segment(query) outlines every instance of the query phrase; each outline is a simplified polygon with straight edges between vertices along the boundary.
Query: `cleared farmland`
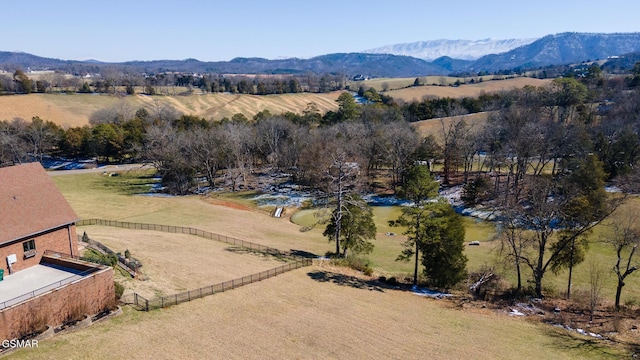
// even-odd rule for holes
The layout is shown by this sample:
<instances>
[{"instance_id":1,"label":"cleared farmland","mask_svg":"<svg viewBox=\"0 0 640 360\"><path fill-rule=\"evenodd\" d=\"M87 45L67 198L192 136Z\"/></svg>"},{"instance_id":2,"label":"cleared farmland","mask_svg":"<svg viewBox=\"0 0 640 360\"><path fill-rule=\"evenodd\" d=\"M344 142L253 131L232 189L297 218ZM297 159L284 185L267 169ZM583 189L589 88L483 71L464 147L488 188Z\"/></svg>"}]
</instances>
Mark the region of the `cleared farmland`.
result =
<instances>
[{"instance_id":1,"label":"cleared farmland","mask_svg":"<svg viewBox=\"0 0 640 360\"><path fill-rule=\"evenodd\" d=\"M260 96L255 95L221 94L161 95L149 96L139 94L131 96L118 96L91 94L39 94L0 96L0 120L11 120L18 118L29 121L36 116L53 122L66 128L86 125L90 116L96 111L124 102L135 109L143 107L150 108L165 104L173 107L185 114L195 115L211 120L219 120L225 117L230 118L235 114L241 113L250 118L260 111L269 110L273 115L289 111L300 114L310 103L315 103L321 113L337 110L338 106L335 101L341 92L325 94L304 93ZM541 80L532 78L520 77L511 79L487 81L455 87L430 85L398 89L412 84L413 79L377 79L363 82L362 86L380 88L384 82L392 84L391 89L386 94L404 101L420 100L424 97L454 97L477 96L484 92L495 92L520 88L526 85L541 86L548 84L550 80Z\"/></svg>"},{"instance_id":2,"label":"cleared farmland","mask_svg":"<svg viewBox=\"0 0 640 360\"><path fill-rule=\"evenodd\" d=\"M404 88L404 89L391 90L385 93L395 99L401 99L408 102L413 100L420 101L425 97L448 97L453 98L472 97L476 97L484 93L492 93L511 90L521 88L525 86L532 86L541 87L549 84L552 80L548 79L543 80L534 78L524 77L520 77L511 79L499 80L485 81L472 84L466 84L455 87L453 86L438 86L430 85Z\"/></svg>"},{"instance_id":3,"label":"cleared farmland","mask_svg":"<svg viewBox=\"0 0 640 360\"><path fill-rule=\"evenodd\" d=\"M289 111L300 114L312 101L322 113L337 109L336 100L340 93L318 94L302 93L300 94L270 95L265 96L222 94L200 94L168 96L159 95L155 96L138 95L121 97L105 95L89 94L37 94L6 96L0 96L0 120L11 120L19 118L29 121L37 115L42 119L51 121L64 127L71 127L87 125L90 115L96 111L119 103L124 102L136 109L143 107L152 107L164 104L172 106L183 113L202 117L211 120L219 120L225 117L230 118L237 113L242 113L249 118L261 111L267 110L274 114L278 114Z\"/></svg>"}]
</instances>

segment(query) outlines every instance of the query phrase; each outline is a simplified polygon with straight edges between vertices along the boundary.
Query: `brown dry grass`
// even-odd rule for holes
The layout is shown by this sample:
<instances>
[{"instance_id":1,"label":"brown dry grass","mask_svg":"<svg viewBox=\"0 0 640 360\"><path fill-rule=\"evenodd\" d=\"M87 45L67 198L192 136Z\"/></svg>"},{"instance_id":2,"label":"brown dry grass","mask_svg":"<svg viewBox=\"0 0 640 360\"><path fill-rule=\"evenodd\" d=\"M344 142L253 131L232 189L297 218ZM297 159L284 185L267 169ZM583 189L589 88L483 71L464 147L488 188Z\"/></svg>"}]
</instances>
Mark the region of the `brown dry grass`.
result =
<instances>
[{"instance_id":1,"label":"brown dry grass","mask_svg":"<svg viewBox=\"0 0 640 360\"><path fill-rule=\"evenodd\" d=\"M484 81L480 83L462 85L458 87L446 86L433 86L433 85L413 87L403 89L387 91L386 94L391 96L395 99L401 99L405 101L420 101L425 97L448 97L453 98L472 97L476 97L484 93L491 93L511 90L523 87L527 85L539 87L544 86L550 83L551 79L544 79L544 80L526 77L519 77L511 79L488 81Z\"/></svg>"},{"instance_id":2,"label":"brown dry grass","mask_svg":"<svg viewBox=\"0 0 640 360\"><path fill-rule=\"evenodd\" d=\"M381 287L365 278L351 276L329 267L314 266L291 272L234 290L168 308L147 313L128 309L119 317L83 330L55 337L40 343L38 349L26 349L12 354L8 358L49 359L156 358L295 359L502 359L525 358L561 359L610 358L623 355L601 352L601 345L585 338L575 338L552 328L518 318L513 318L484 309L454 309L445 301L426 299L407 292Z\"/></svg>"},{"instance_id":3,"label":"brown dry grass","mask_svg":"<svg viewBox=\"0 0 640 360\"><path fill-rule=\"evenodd\" d=\"M241 113L250 118L260 111L267 110L273 114L288 112L301 113L311 101L316 104L321 113L338 108L336 101L341 92L335 92L327 94L319 94L305 93L261 96L230 94L201 94L166 96L159 95L155 96L138 95L122 97L118 96L87 94L39 94L4 96L0 97L0 120L9 120L20 118L29 121L35 116L51 121L65 128L87 125L90 115L96 111L124 101L135 108L155 106L155 102L171 105L183 113L197 116L216 121L225 117L230 118L235 114ZM524 77L504 80L490 81L457 87L443 86L422 86L388 91L388 95L405 101L420 100L425 96L440 97L454 97L479 96L483 91L487 93L520 88L526 85L543 86L551 81ZM393 88L408 85L409 79L371 79L371 86L380 87L382 82L389 82ZM364 86L369 86L367 81Z\"/></svg>"},{"instance_id":4,"label":"brown dry grass","mask_svg":"<svg viewBox=\"0 0 640 360\"><path fill-rule=\"evenodd\" d=\"M448 130L452 123L463 120L471 127L471 129L476 131L482 127L486 121L489 115L488 111L466 115L432 119L419 121L411 123L411 124L417 131L420 136L424 137L432 134L440 143L443 139L443 123L444 125L444 129Z\"/></svg>"},{"instance_id":5,"label":"brown dry grass","mask_svg":"<svg viewBox=\"0 0 640 360\"><path fill-rule=\"evenodd\" d=\"M312 267L301 269L237 289L165 309L144 313L125 308L124 315L80 331L57 336L41 343L37 349L27 349L10 354L9 358L75 359L130 358L253 358L268 359L296 358L327 359L379 358L490 359L533 358L555 359L620 358L623 350L609 348L599 342L521 318L512 318L503 313L481 308L454 308L455 302L426 299L408 292L387 288L352 271L319 264ZM327 249L328 244L313 232L299 233L298 226L267 216L262 212L242 210L210 204L196 197L172 198L151 198L121 195L104 186L110 181L130 181L124 176L111 179L94 174L54 177L56 182L81 217L89 213L115 215L124 220L189 225L281 248ZM111 238L119 229L103 228L106 241L121 251L128 247L134 257L149 256L149 264L156 258L167 258L161 239L149 239L152 243L145 244L139 232L123 232ZM218 245L202 242L198 247L204 252ZM186 250L188 256L193 252L179 245L166 252ZM245 260L239 260L234 266L241 269ZM101 236L98 230L90 230L91 236ZM211 273L222 271L211 267ZM192 271L208 271L195 267Z\"/></svg>"},{"instance_id":6,"label":"brown dry grass","mask_svg":"<svg viewBox=\"0 0 640 360\"><path fill-rule=\"evenodd\" d=\"M90 115L96 111L113 105L123 100L135 108L155 106L155 102L170 105L183 113L199 116L207 119L216 121L226 117L230 118L237 113L241 113L250 118L260 111L267 110L274 114L278 114L289 111L300 114L308 104L314 102L322 113L337 109L336 100L340 92L327 94L312 94L308 93L261 96L247 95L217 94L197 94L186 96L152 96L138 95L121 97L105 95L77 94L38 94L7 96L0 97L0 120L11 120L15 118L20 118L29 121L35 116L51 121L66 128L87 125Z\"/></svg>"},{"instance_id":7,"label":"brown dry grass","mask_svg":"<svg viewBox=\"0 0 640 360\"><path fill-rule=\"evenodd\" d=\"M164 296L211 285L272 269L281 265L285 262L257 253L250 253L238 247L191 235L175 234L142 230L133 230L109 227L90 226L79 229L86 232L91 238L99 241L113 250L123 254L128 249L133 257L141 261L143 266L141 269L143 281L124 278L120 279L126 290L135 292L149 299L159 295Z\"/></svg>"}]
</instances>

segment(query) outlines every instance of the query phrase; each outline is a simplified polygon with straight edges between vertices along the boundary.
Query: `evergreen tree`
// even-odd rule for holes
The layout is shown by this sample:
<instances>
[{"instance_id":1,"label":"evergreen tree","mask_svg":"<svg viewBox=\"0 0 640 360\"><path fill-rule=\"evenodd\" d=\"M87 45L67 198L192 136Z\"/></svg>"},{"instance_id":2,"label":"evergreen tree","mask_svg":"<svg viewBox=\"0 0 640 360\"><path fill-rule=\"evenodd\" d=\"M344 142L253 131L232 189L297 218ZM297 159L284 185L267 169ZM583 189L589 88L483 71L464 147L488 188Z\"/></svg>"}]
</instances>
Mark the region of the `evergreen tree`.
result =
<instances>
[{"instance_id":1,"label":"evergreen tree","mask_svg":"<svg viewBox=\"0 0 640 360\"><path fill-rule=\"evenodd\" d=\"M369 240L375 239L376 233L376 228L371 207L365 203L359 195L352 194L345 197L345 209L341 217L341 229L340 233L342 248L342 257L346 257L348 249L357 254L367 254L371 252L374 246ZM336 220L338 218L335 213L339 210L335 209L332 217L323 234L331 241L335 239L337 225Z\"/></svg>"}]
</instances>

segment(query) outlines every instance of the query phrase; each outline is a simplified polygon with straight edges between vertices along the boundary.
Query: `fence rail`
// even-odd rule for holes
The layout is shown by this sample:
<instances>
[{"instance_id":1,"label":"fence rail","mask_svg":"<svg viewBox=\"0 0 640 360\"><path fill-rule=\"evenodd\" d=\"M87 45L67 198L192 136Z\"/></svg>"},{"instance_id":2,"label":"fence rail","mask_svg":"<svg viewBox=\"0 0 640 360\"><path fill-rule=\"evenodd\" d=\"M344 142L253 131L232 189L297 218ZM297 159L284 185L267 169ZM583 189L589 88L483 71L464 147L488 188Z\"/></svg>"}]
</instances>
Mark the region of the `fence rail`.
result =
<instances>
[{"instance_id":1,"label":"fence rail","mask_svg":"<svg viewBox=\"0 0 640 360\"><path fill-rule=\"evenodd\" d=\"M126 258L115 252L100 242L90 238L86 241L85 240L82 235L77 235L78 242L85 242L88 244L88 247L104 254L114 255L117 257L118 261L117 265L128 273L135 278L137 275L137 268L130 265Z\"/></svg>"},{"instance_id":2,"label":"fence rail","mask_svg":"<svg viewBox=\"0 0 640 360\"><path fill-rule=\"evenodd\" d=\"M260 281L303 267L311 265L312 259L304 259L295 262L286 264L273 269L267 270L259 273L228 281L180 293L151 299L147 299L140 295L134 292L132 297L131 304L141 310L147 311L175 305L233 289Z\"/></svg>"},{"instance_id":3,"label":"fence rail","mask_svg":"<svg viewBox=\"0 0 640 360\"><path fill-rule=\"evenodd\" d=\"M129 229L146 230L193 235L208 239L222 242L262 253L294 259L296 261L269 270L228 281L180 293L151 299L147 299L135 292L120 300L128 303L140 310L147 311L167 307L233 289L273 277L299 268L312 265L312 260L299 257L288 252L284 252L274 248L251 242L194 228L188 227L118 221L99 219L84 219L77 222L76 226L88 226L93 225L119 227Z\"/></svg>"},{"instance_id":4,"label":"fence rail","mask_svg":"<svg viewBox=\"0 0 640 360\"><path fill-rule=\"evenodd\" d=\"M166 225L143 223L138 223L99 219L82 219L75 224L78 226L88 226L92 225L109 226L130 229L158 231L162 232L195 235L203 238L217 241L245 248L251 250L278 256L290 257L297 258L289 252L284 252L274 248L247 241L224 235L222 235L199 229L188 227Z\"/></svg>"}]
</instances>

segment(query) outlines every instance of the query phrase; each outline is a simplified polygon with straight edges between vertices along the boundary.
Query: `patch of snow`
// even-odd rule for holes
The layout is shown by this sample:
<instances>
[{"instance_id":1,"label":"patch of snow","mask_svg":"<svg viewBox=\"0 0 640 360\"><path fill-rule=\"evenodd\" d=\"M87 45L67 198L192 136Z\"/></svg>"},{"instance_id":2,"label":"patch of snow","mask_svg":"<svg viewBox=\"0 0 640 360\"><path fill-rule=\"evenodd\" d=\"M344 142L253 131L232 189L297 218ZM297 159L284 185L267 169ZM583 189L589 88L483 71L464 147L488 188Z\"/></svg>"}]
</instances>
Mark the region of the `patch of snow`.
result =
<instances>
[{"instance_id":1,"label":"patch of snow","mask_svg":"<svg viewBox=\"0 0 640 360\"><path fill-rule=\"evenodd\" d=\"M420 296L424 296L439 299L450 297L453 295L447 293L436 291L424 288L420 288L416 286L413 286L411 291L415 294Z\"/></svg>"},{"instance_id":2,"label":"patch of snow","mask_svg":"<svg viewBox=\"0 0 640 360\"><path fill-rule=\"evenodd\" d=\"M605 186L605 191L609 193L621 193L622 191L619 187L615 186L611 185L613 186Z\"/></svg>"}]
</instances>

